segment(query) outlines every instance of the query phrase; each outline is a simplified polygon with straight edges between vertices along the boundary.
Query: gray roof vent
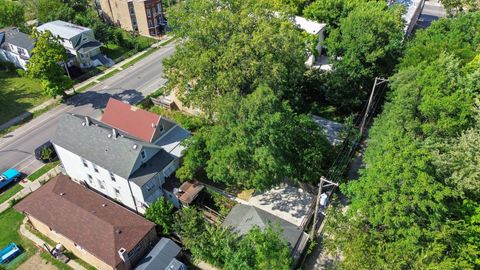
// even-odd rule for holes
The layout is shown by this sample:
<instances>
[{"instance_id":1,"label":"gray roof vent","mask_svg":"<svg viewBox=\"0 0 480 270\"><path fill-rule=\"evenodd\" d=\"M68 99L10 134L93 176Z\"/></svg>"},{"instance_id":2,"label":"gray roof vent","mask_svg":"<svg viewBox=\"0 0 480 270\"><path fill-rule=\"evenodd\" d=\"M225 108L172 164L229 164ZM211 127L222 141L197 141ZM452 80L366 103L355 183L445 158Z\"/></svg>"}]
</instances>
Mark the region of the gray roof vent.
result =
<instances>
[{"instance_id":1,"label":"gray roof vent","mask_svg":"<svg viewBox=\"0 0 480 270\"><path fill-rule=\"evenodd\" d=\"M135 151L138 147L138 145L136 144L135 145L134 143L133 148Z\"/></svg>"}]
</instances>

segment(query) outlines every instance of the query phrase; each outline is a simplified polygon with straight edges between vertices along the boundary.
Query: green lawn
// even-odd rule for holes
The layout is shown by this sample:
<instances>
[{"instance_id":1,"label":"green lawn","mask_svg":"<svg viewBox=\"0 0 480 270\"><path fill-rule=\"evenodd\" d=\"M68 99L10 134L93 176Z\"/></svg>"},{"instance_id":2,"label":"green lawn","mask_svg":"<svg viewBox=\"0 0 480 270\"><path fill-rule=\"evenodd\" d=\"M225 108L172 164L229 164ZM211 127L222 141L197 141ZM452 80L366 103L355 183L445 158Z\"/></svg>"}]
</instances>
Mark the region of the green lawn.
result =
<instances>
[{"instance_id":1,"label":"green lawn","mask_svg":"<svg viewBox=\"0 0 480 270\"><path fill-rule=\"evenodd\" d=\"M49 97L43 94L40 82L37 80L28 78L20 77L15 73L11 72L0 71L0 106L1 110L0 119L0 124L1 124L42 103L49 99Z\"/></svg>"},{"instance_id":2,"label":"green lawn","mask_svg":"<svg viewBox=\"0 0 480 270\"><path fill-rule=\"evenodd\" d=\"M32 242L25 238L21 236L18 230L24 218L24 215L15 211L13 208L10 208L0 214L0 248L3 248L12 242L16 243L23 251L23 254L14 259L14 260L6 265L6 269L14 269L16 268L36 252L36 248Z\"/></svg>"},{"instance_id":3,"label":"green lawn","mask_svg":"<svg viewBox=\"0 0 480 270\"><path fill-rule=\"evenodd\" d=\"M96 79L99 81L103 81L113 76L122 70L116 69L112 71L111 71L108 73Z\"/></svg>"},{"instance_id":4,"label":"green lawn","mask_svg":"<svg viewBox=\"0 0 480 270\"><path fill-rule=\"evenodd\" d=\"M6 201L21 190L23 189L23 185L22 187L19 183L16 183L15 185L9 188L3 192L0 196L0 204Z\"/></svg>"},{"instance_id":5,"label":"green lawn","mask_svg":"<svg viewBox=\"0 0 480 270\"><path fill-rule=\"evenodd\" d=\"M53 168L59 164L58 160L47 164L42 167L28 176L27 177L28 180L30 181L34 181L46 173Z\"/></svg>"},{"instance_id":6,"label":"green lawn","mask_svg":"<svg viewBox=\"0 0 480 270\"><path fill-rule=\"evenodd\" d=\"M116 62L116 60L124 55L130 51L129 49L125 48L113 43L108 43L103 46L103 51L106 55L108 57Z\"/></svg>"}]
</instances>

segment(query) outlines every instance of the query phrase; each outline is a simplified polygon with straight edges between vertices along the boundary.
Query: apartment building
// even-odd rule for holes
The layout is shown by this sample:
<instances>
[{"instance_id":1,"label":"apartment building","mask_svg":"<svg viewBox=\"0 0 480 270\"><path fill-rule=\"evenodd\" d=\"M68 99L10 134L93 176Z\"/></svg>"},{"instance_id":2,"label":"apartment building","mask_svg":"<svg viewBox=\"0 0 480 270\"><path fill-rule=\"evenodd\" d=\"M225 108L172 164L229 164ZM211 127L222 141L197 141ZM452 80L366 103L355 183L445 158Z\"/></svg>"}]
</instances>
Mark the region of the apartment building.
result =
<instances>
[{"instance_id":1,"label":"apartment building","mask_svg":"<svg viewBox=\"0 0 480 270\"><path fill-rule=\"evenodd\" d=\"M156 37L164 33L166 26L166 19L164 18L163 11L162 0L97 0L96 3L103 17L111 23L120 27L125 30L139 33L140 35Z\"/></svg>"},{"instance_id":2,"label":"apartment building","mask_svg":"<svg viewBox=\"0 0 480 270\"><path fill-rule=\"evenodd\" d=\"M184 147L180 142L191 136L189 132L167 119L111 98L108 103L101 122L86 116L67 114L60 120L52 142L66 173L74 180L121 203L134 211L143 214L148 207L160 197L164 196L178 206L177 197L167 195L171 193L161 187L179 166Z\"/></svg>"}]
</instances>

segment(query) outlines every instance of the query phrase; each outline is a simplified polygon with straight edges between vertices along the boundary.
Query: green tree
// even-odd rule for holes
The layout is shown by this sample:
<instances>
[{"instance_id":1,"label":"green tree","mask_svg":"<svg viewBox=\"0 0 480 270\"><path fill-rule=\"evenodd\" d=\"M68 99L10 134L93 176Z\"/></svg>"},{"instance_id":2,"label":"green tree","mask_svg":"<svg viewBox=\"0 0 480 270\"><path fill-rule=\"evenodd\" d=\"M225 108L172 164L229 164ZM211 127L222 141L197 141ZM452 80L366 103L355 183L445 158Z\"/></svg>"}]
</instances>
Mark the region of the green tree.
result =
<instances>
[{"instance_id":1,"label":"green tree","mask_svg":"<svg viewBox=\"0 0 480 270\"><path fill-rule=\"evenodd\" d=\"M215 181L222 182L234 186L264 189L282 181L287 177L296 180L307 182L314 182L318 180L325 164L325 154L328 150L329 146L323 133L310 117L294 113L288 105L277 98L271 89L265 86L260 86L256 91L244 98L234 94L224 98L218 110L217 120L213 126L205 128L195 135L196 139L192 140L184 158L187 167L182 167L178 176L183 177L190 177L205 164L208 177Z\"/></svg>"},{"instance_id":2,"label":"green tree","mask_svg":"<svg viewBox=\"0 0 480 270\"><path fill-rule=\"evenodd\" d=\"M369 0L316 0L306 7L303 11L303 15L308 18L319 22L326 23L329 28L338 28L340 25L340 19L347 17L350 12L354 9L356 5L363 2L367 2Z\"/></svg>"},{"instance_id":3,"label":"green tree","mask_svg":"<svg viewBox=\"0 0 480 270\"><path fill-rule=\"evenodd\" d=\"M480 8L480 1L476 0L442 0L440 1L446 10L448 15L452 16L453 15L460 12L460 13L466 11L478 11Z\"/></svg>"},{"instance_id":4,"label":"green tree","mask_svg":"<svg viewBox=\"0 0 480 270\"><path fill-rule=\"evenodd\" d=\"M53 97L61 95L64 98L66 98L65 90L71 87L73 84L72 80L64 74L64 65L67 60L67 55L65 49L55 37L48 31L41 33L34 31L34 37L36 40L34 49L32 49L32 55L27 66L27 75L33 78L41 79L43 89L45 93Z\"/></svg>"},{"instance_id":5,"label":"green tree","mask_svg":"<svg viewBox=\"0 0 480 270\"><path fill-rule=\"evenodd\" d=\"M388 7L385 1L380 2L368 2L355 5L354 9L349 12L347 17L340 19L340 27L332 30L325 41L328 54L333 64L334 72L331 72L328 84L332 92L336 92L341 98L333 105L347 107L360 105L369 92L376 76L390 76L403 50L403 29L404 25L402 15L403 10L400 6Z\"/></svg>"},{"instance_id":6,"label":"green tree","mask_svg":"<svg viewBox=\"0 0 480 270\"><path fill-rule=\"evenodd\" d=\"M0 28L14 26L19 27L23 26L25 22L24 11L24 7L17 2L8 0L0 0Z\"/></svg>"},{"instance_id":7,"label":"green tree","mask_svg":"<svg viewBox=\"0 0 480 270\"><path fill-rule=\"evenodd\" d=\"M281 231L276 227L270 225L263 229L263 230L258 227L252 229L239 240L235 252L228 257L225 264L224 269L228 270L243 269L267 269L286 270L291 269L291 264L292 262L288 243L281 238Z\"/></svg>"},{"instance_id":8,"label":"green tree","mask_svg":"<svg viewBox=\"0 0 480 270\"><path fill-rule=\"evenodd\" d=\"M478 28L480 24L471 13L454 18L433 23L432 28L419 33L411 42L396 74L390 78L391 92L384 110L369 131L368 147L364 155L365 168L359 180L342 185L341 190L351 201L346 216L338 209L333 213L334 220L328 223L327 233L330 237L326 244L333 253L339 249L344 259L341 263L342 269L478 269L480 249L475 243L479 240L479 224L478 175L480 171L473 141L478 141L474 96L478 97L480 93L478 58L470 55L471 48L466 47L461 54L460 44L477 44L476 35L471 33L464 34L461 39L450 31L457 32L461 29ZM422 52L418 49L437 40L443 41L431 51ZM458 48L445 53L445 47ZM418 63L413 61L414 56L418 56Z\"/></svg>"},{"instance_id":9,"label":"green tree","mask_svg":"<svg viewBox=\"0 0 480 270\"><path fill-rule=\"evenodd\" d=\"M173 212L174 207L172 203L163 198L159 198L145 211L145 217L159 226L163 234L168 234L172 232L174 219Z\"/></svg>"},{"instance_id":10,"label":"green tree","mask_svg":"<svg viewBox=\"0 0 480 270\"><path fill-rule=\"evenodd\" d=\"M217 99L230 93L237 92L243 95L251 93L261 84L267 84L280 96L287 98L295 95L293 87L299 83L305 69L304 65L305 57L303 37L300 31L285 17L275 15L269 4L264 1L248 0L244 1L226 0L214 1L193 0L182 2L172 13L169 21L177 36L183 39L182 45L178 46L174 55L165 61L166 73L168 90L177 89L179 98L188 106L192 105L200 108L207 112L215 111L215 104Z\"/></svg>"},{"instance_id":11,"label":"green tree","mask_svg":"<svg viewBox=\"0 0 480 270\"><path fill-rule=\"evenodd\" d=\"M181 237L183 243L189 248L194 248L196 242L205 230L206 226L207 226L203 217L202 214L193 207L185 207L176 213L175 212L174 221L174 231L178 233Z\"/></svg>"}]
</instances>

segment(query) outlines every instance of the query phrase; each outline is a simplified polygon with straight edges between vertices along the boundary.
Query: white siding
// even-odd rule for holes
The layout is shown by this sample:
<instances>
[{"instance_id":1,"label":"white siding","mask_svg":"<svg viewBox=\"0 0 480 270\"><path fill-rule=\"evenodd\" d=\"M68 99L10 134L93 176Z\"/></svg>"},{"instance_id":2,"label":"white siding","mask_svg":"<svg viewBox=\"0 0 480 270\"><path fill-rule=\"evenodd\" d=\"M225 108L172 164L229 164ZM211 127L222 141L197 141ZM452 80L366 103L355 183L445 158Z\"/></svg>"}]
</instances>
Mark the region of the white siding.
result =
<instances>
[{"instance_id":1,"label":"white siding","mask_svg":"<svg viewBox=\"0 0 480 270\"><path fill-rule=\"evenodd\" d=\"M129 185L127 180L119 176L114 174L115 181L112 180L109 171L87 160L86 159L88 167L85 167L81 157L57 145L54 145L60 160L67 174L74 180L78 182L83 181L87 183L90 187L107 196L120 202L130 208L135 210L135 207ZM99 185L98 180L103 181L104 184L104 189ZM89 180L88 175L92 175L92 181ZM96 172L93 165L97 166L98 172ZM119 194L117 196L115 189L119 190Z\"/></svg>"}]
</instances>

